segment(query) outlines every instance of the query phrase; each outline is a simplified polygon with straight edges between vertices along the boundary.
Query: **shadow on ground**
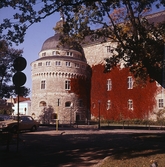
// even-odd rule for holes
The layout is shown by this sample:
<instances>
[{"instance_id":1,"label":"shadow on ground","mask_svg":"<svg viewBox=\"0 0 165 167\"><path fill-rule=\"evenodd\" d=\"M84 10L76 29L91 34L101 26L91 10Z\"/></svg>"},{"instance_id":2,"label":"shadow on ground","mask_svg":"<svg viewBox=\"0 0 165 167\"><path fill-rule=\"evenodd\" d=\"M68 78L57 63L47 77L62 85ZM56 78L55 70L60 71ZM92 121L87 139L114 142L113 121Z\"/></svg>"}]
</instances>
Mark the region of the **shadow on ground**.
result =
<instances>
[{"instance_id":1,"label":"shadow on ground","mask_svg":"<svg viewBox=\"0 0 165 167\"><path fill-rule=\"evenodd\" d=\"M113 156L117 159L121 159L126 156L130 155L130 158L141 156L143 155L139 154L143 151L144 156L148 156L152 154L161 153L165 153L165 135L162 133L158 139L154 140L150 140L150 137L146 138L139 137L140 134L125 133L124 131L121 133L116 133L112 131L98 130L73 130L75 131L67 130L61 130L57 131L53 130L49 131L42 131L31 133L24 133L20 134L19 148L17 152L16 141L11 143L9 152L5 152L5 146L0 146L0 166L3 167L67 167L81 167L92 166L96 164L103 159L108 156ZM146 151L144 155L144 150Z\"/></svg>"}]
</instances>

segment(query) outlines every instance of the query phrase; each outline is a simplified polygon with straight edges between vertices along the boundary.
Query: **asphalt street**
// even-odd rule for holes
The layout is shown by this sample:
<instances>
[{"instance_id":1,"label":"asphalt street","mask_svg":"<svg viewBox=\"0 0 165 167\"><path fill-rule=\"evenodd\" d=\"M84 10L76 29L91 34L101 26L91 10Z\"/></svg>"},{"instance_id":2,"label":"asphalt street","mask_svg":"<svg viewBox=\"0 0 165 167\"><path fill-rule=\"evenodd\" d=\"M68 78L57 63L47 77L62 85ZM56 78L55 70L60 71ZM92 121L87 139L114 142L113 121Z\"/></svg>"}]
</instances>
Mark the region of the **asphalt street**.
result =
<instances>
[{"instance_id":1,"label":"asphalt street","mask_svg":"<svg viewBox=\"0 0 165 167\"><path fill-rule=\"evenodd\" d=\"M101 163L103 159L109 156L116 155L125 151L129 149L137 150L144 149L149 149L155 147L155 150L159 150L161 152L165 151L165 146L162 146L160 142L156 144L148 142L147 144L142 141L136 140L132 137L133 134L152 133L152 134L165 133L165 130L129 130L123 129L109 130L87 129L59 129L57 130L53 127L41 127L35 132L24 132L19 134L19 144L18 146L16 138L11 141L8 153L5 145L0 145L0 167L77 167L98 166L97 164Z\"/></svg>"}]
</instances>

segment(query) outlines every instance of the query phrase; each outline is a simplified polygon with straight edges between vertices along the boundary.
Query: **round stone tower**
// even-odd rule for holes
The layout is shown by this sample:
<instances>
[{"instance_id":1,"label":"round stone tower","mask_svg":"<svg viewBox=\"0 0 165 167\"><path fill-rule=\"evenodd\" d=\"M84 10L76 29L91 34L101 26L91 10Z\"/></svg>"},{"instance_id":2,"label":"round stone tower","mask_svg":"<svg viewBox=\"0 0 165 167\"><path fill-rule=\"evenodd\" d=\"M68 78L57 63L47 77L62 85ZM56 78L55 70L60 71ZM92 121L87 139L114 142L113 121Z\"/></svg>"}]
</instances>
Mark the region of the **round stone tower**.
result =
<instances>
[{"instance_id":1,"label":"round stone tower","mask_svg":"<svg viewBox=\"0 0 165 167\"><path fill-rule=\"evenodd\" d=\"M40 52L39 53L39 59L31 63L32 75L32 80L31 115L38 119L42 122L49 123L53 122L53 120L58 119L60 123L73 123L77 121L83 121L88 120L89 116L89 105L90 101L89 97L90 85L90 67L88 66L81 46L75 42L73 43L61 45L60 42L61 33L56 33L55 35L47 39L43 44ZM61 21L57 23L58 27L61 23Z\"/></svg>"}]
</instances>

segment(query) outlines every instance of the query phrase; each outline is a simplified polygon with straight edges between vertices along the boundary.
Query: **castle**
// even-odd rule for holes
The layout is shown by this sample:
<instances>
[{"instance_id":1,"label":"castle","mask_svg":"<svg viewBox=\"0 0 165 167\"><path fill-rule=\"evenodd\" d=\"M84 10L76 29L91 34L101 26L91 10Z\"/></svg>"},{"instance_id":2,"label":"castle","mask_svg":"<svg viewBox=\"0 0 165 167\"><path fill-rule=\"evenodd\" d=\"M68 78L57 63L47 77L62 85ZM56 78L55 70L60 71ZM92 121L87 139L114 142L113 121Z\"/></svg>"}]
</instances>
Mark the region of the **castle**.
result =
<instances>
[{"instance_id":1,"label":"castle","mask_svg":"<svg viewBox=\"0 0 165 167\"><path fill-rule=\"evenodd\" d=\"M104 119L114 119L118 120L123 119L144 119L146 118L155 119L154 112L165 107L164 100L164 89L159 87L156 82L152 83L148 82L146 87L142 88L141 86L134 87L133 77L128 69L117 68L106 74L103 71L104 63L104 59L110 56L111 48L116 46L110 41L103 43L96 41L86 44L81 47L79 44L75 43L60 45L60 33L57 31L54 36L47 39L43 44L37 60L31 63L32 73L32 96L31 113L34 117L39 118L44 122L48 122L53 119L58 119L62 123L74 123L77 121L88 121L92 116L96 119L99 115ZM61 20L56 26L61 26ZM153 14L152 18L156 16Z\"/></svg>"}]
</instances>

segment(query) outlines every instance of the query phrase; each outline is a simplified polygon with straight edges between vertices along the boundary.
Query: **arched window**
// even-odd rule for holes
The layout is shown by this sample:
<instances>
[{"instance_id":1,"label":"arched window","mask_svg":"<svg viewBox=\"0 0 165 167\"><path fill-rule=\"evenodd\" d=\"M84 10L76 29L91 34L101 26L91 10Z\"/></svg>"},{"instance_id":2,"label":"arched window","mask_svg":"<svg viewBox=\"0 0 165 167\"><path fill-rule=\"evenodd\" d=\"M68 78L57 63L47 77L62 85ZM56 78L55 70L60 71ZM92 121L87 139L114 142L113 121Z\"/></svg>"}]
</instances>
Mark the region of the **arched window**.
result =
<instances>
[{"instance_id":1,"label":"arched window","mask_svg":"<svg viewBox=\"0 0 165 167\"><path fill-rule=\"evenodd\" d=\"M45 106L46 106L46 102L45 101L41 101L39 104L40 107Z\"/></svg>"}]
</instances>

